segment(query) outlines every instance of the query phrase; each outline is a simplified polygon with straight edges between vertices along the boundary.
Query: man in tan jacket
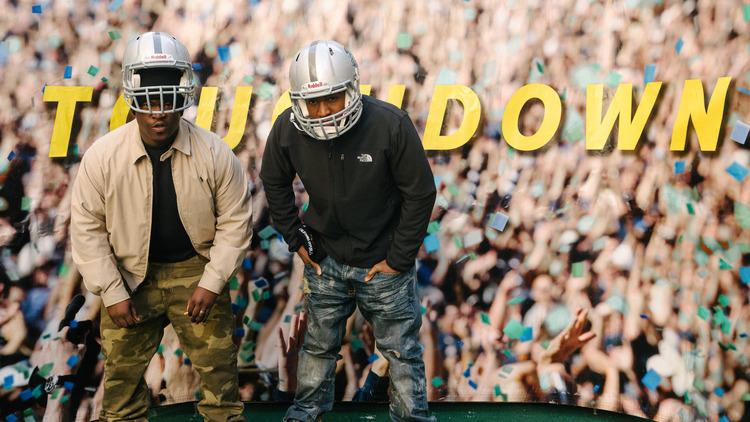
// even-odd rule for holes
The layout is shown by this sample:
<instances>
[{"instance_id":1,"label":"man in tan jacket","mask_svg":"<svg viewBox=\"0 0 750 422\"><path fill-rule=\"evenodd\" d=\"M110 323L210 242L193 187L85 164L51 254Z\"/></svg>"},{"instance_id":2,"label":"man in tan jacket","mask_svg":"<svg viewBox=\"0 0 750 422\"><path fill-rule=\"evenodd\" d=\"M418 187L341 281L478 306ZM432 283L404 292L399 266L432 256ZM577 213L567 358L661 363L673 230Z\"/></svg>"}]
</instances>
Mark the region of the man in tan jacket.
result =
<instances>
[{"instance_id":1,"label":"man in tan jacket","mask_svg":"<svg viewBox=\"0 0 750 422\"><path fill-rule=\"evenodd\" d=\"M182 111L192 104L195 88L190 56L184 46L170 34L154 32L141 35L127 45L123 61L123 85L125 97L136 119L98 139L86 152L79 168L73 189L71 231L73 257L88 289L102 298L101 326L102 350L106 357L103 408L99 420L145 420L150 398L143 374L158 347L166 325L172 323L183 349L201 377L199 411L206 421L242 420L243 405L239 399L236 359L237 349L232 340L234 324L227 282L235 273L249 246L251 237L251 217L250 196L245 175L237 158L221 138L182 119ZM188 397L175 397L176 401L196 399L191 391Z\"/></svg>"}]
</instances>

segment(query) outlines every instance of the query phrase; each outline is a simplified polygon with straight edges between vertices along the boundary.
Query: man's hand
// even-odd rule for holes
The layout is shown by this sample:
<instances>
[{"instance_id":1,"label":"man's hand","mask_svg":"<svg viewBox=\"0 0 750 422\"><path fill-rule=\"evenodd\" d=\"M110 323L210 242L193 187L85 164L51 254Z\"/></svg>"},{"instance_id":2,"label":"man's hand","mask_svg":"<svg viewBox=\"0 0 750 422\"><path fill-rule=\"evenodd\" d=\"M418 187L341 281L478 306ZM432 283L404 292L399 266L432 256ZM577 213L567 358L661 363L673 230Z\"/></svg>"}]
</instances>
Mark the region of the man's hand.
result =
<instances>
[{"instance_id":1,"label":"man's hand","mask_svg":"<svg viewBox=\"0 0 750 422\"><path fill-rule=\"evenodd\" d=\"M570 355L596 336L593 331L583 332L587 319L588 310L579 310L573 322L562 332L551 341L547 349L541 357L541 363L560 362L565 362Z\"/></svg>"},{"instance_id":2,"label":"man's hand","mask_svg":"<svg viewBox=\"0 0 750 422\"><path fill-rule=\"evenodd\" d=\"M121 328L129 328L135 325L140 320L136 313L135 307L130 299L119 302L113 305L108 306L107 309L110 317L117 326Z\"/></svg>"},{"instance_id":3,"label":"man's hand","mask_svg":"<svg viewBox=\"0 0 750 422\"><path fill-rule=\"evenodd\" d=\"M302 260L305 266L310 265L315 269L317 275L322 275L322 271L319 265L310 258L307 251L303 245L297 251L297 253Z\"/></svg>"},{"instance_id":4,"label":"man's hand","mask_svg":"<svg viewBox=\"0 0 750 422\"><path fill-rule=\"evenodd\" d=\"M210 311L218 295L202 287L197 286L187 304L185 315L191 316L191 322L196 323L202 323L206 321Z\"/></svg>"},{"instance_id":5,"label":"man's hand","mask_svg":"<svg viewBox=\"0 0 750 422\"><path fill-rule=\"evenodd\" d=\"M379 262L369 270L365 277L364 281L369 282L373 278L376 273L380 272L393 274L399 272L392 268L388 265L385 259Z\"/></svg>"}]
</instances>

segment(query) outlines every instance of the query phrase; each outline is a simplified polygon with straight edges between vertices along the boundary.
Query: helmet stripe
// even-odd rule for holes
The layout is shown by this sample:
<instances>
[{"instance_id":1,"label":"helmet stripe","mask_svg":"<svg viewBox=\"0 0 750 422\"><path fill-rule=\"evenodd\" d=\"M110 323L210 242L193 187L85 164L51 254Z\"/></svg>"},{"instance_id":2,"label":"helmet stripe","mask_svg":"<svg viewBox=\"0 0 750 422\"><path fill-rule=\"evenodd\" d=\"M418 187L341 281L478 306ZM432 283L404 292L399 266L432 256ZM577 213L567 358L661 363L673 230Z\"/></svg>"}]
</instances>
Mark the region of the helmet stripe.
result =
<instances>
[{"instance_id":1,"label":"helmet stripe","mask_svg":"<svg viewBox=\"0 0 750 422\"><path fill-rule=\"evenodd\" d=\"M163 53L162 49L161 34L162 33L156 32L153 37L154 43L154 52L155 54L159 54Z\"/></svg>"},{"instance_id":2,"label":"helmet stripe","mask_svg":"<svg viewBox=\"0 0 750 422\"><path fill-rule=\"evenodd\" d=\"M313 82L318 80L317 76L316 61L316 51L317 45L320 41L314 41L310 46L308 50L308 60L309 78L309 82Z\"/></svg>"}]
</instances>

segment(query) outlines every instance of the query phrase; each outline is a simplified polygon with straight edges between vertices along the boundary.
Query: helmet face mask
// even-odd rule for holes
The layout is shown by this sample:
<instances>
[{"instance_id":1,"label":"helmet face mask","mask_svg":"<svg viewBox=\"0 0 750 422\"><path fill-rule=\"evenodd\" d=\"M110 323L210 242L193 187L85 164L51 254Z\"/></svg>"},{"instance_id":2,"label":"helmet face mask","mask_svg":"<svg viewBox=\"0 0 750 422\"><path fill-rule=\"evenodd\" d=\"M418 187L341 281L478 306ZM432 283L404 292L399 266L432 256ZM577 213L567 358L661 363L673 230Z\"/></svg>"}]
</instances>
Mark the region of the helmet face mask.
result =
<instances>
[{"instance_id":1,"label":"helmet face mask","mask_svg":"<svg viewBox=\"0 0 750 422\"><path fill-rule=\"evenodd\" d=\"M292 104L292 113L291 120L297 129L318 140L324 140L336 138L352 128L362 115L362 98L359 89L359 76L357 64L350 52L340 44L333 41L316 41L300 49L290 67L290 97ZM306 100L328 96L342 92L345 94L344 108L336 113L318 118L311 118L307 108Z\"/></svg>"},{"instance_id":2,"label":"helmet face mask","mask_svg":"<svg viewBox=\"0 0 750 422\"><path fill-rule=\"evenodd\" d=\"M190 107L194 102L196 86L193 77L191 59L187 49L175 38L169 34L157 32L150 32L138 36L129 43L125 51L122 67L122 80L124 95L127 104L134 112L150 114L180 112ZM143 72L158 72L159 68L178 75L171 83L163 81L159 83L146 83L142 77ZM153 100L158 100L158 109L151 104ZM171 107L166 105L171 103Z\"/></svg>"}]
</instances>

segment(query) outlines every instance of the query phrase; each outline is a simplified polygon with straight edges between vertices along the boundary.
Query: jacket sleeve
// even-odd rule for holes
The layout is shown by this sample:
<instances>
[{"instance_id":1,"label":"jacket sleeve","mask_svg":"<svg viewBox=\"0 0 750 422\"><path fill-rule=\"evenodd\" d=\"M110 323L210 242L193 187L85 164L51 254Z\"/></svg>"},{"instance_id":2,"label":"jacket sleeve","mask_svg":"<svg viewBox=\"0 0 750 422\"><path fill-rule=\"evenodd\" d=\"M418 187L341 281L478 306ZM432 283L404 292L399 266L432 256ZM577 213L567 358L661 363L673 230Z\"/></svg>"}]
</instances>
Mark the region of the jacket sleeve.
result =
<instances>
[{"instance_id":1,"label":"jacket sleeve","mask_svg":"<svg viewBox=\"0 0 750 422\"><path fill-rule=\"evenodd\" d=\"M71 211L71 235L72 257L83 279L86 288L94 294L101 296L103 304L107 307L131 298L125 286L109 242L109 237L106 225L103 171L95 151L89 150L84 156L79 166L72 190Z\"/></svg>"},{"instance_id":2,"label":"jacket sleeve","mask_svg":"<svg viewBox=\"0 0 750 422\"><path fill-rule=\"evenodd\" d=\"M296 252L302 244L296 233L302 223L298 215L299 211L295 203L295 197L292 185L296 172L286 152L279 142L281 129L280 125L284 124L283 114L276 121L269 135L263 155L260 174L269 208L273 225L276 230L281 233L288 245L290 252Z\"/></svg>"},{"instance_id":3,"label":"jacket sleeve","mask_svg":"<svg viewBox=\"0 0 750 422\"><path fill-rule=\"evenodd\" d=\"M400 218L395 230L393 241L388 251L386 259L389 266L398 271L406 271L414 266L414 261L425 236L430 216L436 199L436 189L432 172L420 139L414 126L408 116L404 115L399 121L398 130L391 140L391 156L389 160L393 177L402 198Z\"/></svg>"},{"instance_id":4,"label":"jacket sleeve","mask_svg":"<svg viewBox=\"0 0 750 422\"><path fill-rule=\"evenodd\" d=\"M214 241L209 251L210 259L206 265L201 279L198 285L217 294L221 293L227 281L233 276L249 248L252 236L252 210L248 182L239 160L228 146L219 138L215 152L215 167L216 185L214 195L216 218Z\"/></svg>"}]
</instances>

